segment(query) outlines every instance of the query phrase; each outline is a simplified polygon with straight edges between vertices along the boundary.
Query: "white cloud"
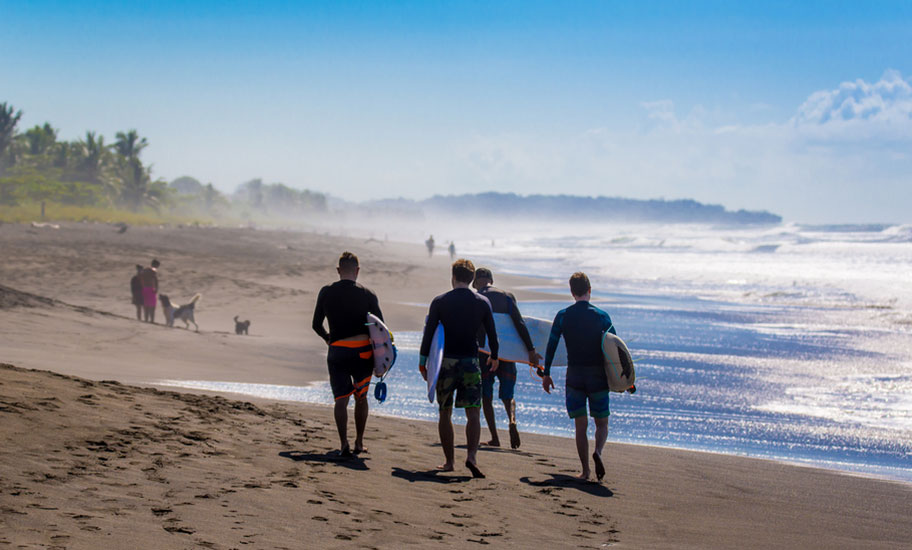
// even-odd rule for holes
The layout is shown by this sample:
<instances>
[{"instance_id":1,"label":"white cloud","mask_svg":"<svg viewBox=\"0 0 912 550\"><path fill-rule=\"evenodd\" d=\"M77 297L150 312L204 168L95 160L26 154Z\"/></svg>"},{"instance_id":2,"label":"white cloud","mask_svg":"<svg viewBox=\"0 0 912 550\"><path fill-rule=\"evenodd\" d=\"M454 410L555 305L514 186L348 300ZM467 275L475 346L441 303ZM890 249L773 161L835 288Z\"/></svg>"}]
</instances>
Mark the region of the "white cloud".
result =
<instances>
[{"instance_id":1,"label":"white cloud","mask_svg":"<svg viewBox=\"0 0 912 550\"><path fill-rule=\"evenodd\" d=\"M791 122L794 126L836 124L854 121L867 121L890 122L902 125L912 125L912 87L897 70L887 70L878 82L870 83L860 79L850 82L844 82L835 89L815 92L801 105Z\"/></svg>"},{"instance_id":2,"label":"white cloud","mask_svg":"<svg viewBox=\"0 0 912 550\"><path fill-rule=\"evenodd\" d=\"M720 121L716 113L697 105L680 117L673 101L663 100L641 103L646 121L639 131L623 131L607 126L589 129L576 135L498 135L478 139L453 164L461 167L459 179L464 182L484 182L482 187L507 191L629 196L643 198L693 198L706 202L722 203L731 208L766 209L799 221L912 221L912 195L909 191L912 167L912 87L897 71L887 71L877 83L860 80L840 84L836 89L814 92L797 110L793 118L776 123L747 125Z\"/></svg>"}]
</instances>

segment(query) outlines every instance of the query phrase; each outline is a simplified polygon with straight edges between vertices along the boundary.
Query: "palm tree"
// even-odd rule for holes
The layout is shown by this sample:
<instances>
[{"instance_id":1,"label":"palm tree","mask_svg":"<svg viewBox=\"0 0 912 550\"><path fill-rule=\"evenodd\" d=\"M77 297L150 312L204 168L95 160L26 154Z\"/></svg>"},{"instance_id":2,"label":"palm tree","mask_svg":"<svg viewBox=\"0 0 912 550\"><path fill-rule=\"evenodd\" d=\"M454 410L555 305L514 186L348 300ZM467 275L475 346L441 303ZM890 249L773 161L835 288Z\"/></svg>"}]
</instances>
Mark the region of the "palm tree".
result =
<instances>
[{"instance_id":1,"label":"palm tree","mask_svg":"<svg viewBox=\"0 0 912 550\"><path fill-rule=\"evenodd\" d=\"M105 184L103 173L107 163L109 153L109 149L104 143L104 136L96 136L95 132L87 131L84 139L78 143L79 153L81 158L78 164L78 170L82 178L87 182L97 184Z\"/></svg>"},{"instance_id":2,"label":"palm tree","mask_svg":"<svg viewBox=\"0 0 912 550\"><path fill-rule=\"evenodd\" d=\"M143 149L148 146L148 142L146 138L140 137L135 129L131 129L126 132L118 132L115 137L114 150L123 158L129 160L138 159Z\"/></svg>"},{"instance_id":3,"label":"palm tree","mask_svg":"<svg viewBox=\"0 0 912 550\"><path fill-rule=\"evenodd\" d=\"M34 155L41 155L53 149L54 145L56 144L57 130L51 126L48 121L42 126L37 125L25 132L25 138L28 143L29 154Z\"/></svg>"},{"instance_id":4,"label":"palm tree","mask_svg":"<svg viewBox=\"0 0 912 550\"><path fill-rule=\"evenodd\" d=\"M22 116L22 110L14 112L13 106L9 105L5 102L0 103L0 166L4 165L3 158L8 148L12 143L15 137L16 127Z\"/></svg>"}]
</instances>

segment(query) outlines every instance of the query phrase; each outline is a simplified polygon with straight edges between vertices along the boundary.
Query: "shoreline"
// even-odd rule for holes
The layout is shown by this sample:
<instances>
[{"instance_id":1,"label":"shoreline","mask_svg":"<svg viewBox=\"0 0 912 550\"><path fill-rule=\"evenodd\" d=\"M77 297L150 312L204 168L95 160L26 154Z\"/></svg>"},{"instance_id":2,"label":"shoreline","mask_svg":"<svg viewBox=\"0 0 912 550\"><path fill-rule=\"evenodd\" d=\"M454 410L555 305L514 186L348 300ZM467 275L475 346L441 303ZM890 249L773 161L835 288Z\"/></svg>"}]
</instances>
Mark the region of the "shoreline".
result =
<instances>
[{"instance_id":1,"label":"shoreline","mask_svg":"<svg viewBox=\"0 0 912 550\"><path fill-rule=\"evenodd\" d=\"M335 458L338 442L329 406L217 396L134 386L155 379L252 381L296 385L325 379L324 345L308 326L317 288L334 280L333 262L343 248L361 256L363 283L378 292L386 320L399 331L421 326L424 310L409 303L426 302L446 289L448 260L442 256L428 259L420 246L274 231L198 228L133 228L121 235L106 227L65 226L65 231L0 225L0 247L16 260L0 264L0 314L5 338L1 361L19 366L0 368L0 546L121 547L299 547L303 535L328 547L472 547L483 542L503 546L601 547L614 544L655 548L901 548L912 535L912 490L906 484L762 459L608 441L609 475L602 484L578 484L569 479L580 464L567 438L524 433L520 450L481 448L479 461L489 479L473 481L460 466L450 475L431 470L441 459L433 422L379 416L368 423L369 456L349 463ZM162 259L162 290L181 299L203 293L196 317L201 333L135 322L126 284L134 262ZM250 336L234 335L232 316L251 319ZM520 300L551 298L547 293L515 292ZM524 279L501 276L497 282L510 289Z\"/></svg>"}]
</instances>

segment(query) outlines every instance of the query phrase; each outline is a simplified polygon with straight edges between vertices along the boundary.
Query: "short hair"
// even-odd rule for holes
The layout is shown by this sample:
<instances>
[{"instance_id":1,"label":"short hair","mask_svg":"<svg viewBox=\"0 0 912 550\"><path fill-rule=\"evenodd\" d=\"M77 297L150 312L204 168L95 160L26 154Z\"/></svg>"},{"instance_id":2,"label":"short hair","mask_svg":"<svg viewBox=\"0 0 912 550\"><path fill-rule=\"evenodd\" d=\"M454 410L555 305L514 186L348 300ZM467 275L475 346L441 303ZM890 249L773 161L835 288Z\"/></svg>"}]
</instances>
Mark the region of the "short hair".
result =
<instances>
[{"instance_id":1,"label":"short hair","mask_svg":"<svg viewBox=\"0 0 912 550\"><path fill-rule=\"evenodd\" d=\"M474 280L475 270L473 263L469 260L465 259L457 259L452 265L452 275L455 280L462 283L470 284Z\"/></svg>"},{"instance_id":2,"label":"short hair","mask_svg":"<svg viewBox=\"0 0 912 550\"><path fill-rule=\"evenodd\" d=\"M137 271L140 271L144 269L144 267L140 264L136 264L135 268L136 266Z\"/></svg>"},{"instance_id":3,"label":"short hair","mask_svg":"<svg viewBox=\"0 0 912 550\"><path fill-rule=\"evenodd\" d=\"M489 280L493 283L493 276L492 271L488 268L484 267L480 267L475 270L475 279L483 278Z\"/></svg>"},{"instance_id":4,"label":"short hair","mask_svg":"<svg viewBox=\"0 0 912 550\"><path fill-rule=\"evenodd\" d=\"M151 263L151 266L156 268L160 266L160 264L158 260L157 259L153 259Z\"/></svg>"},{"instance_id":5,"label":"short hair","mask_svg":"<svg viewBox=\"0 0 912 550\"><path fill-rule=\"evenodd\" d=\"M585 273L581 272L576 272L569 278L569 283L572 294L577 297L582 296L591 290L591 287L589 279Z\"/></svg>"},{"instance_id":6,"label":"short hair","mask_svg":"<svg viewBox=\"0 0 912 550\"><path fill-rule=\"evenodd\" d=\"M350 270L355 269L359 267L359 261L358 257L354 254L348 251L344 251L340 256L338 261L338 265L339 269L344 270Z\"/></svg>"}]
</instances>

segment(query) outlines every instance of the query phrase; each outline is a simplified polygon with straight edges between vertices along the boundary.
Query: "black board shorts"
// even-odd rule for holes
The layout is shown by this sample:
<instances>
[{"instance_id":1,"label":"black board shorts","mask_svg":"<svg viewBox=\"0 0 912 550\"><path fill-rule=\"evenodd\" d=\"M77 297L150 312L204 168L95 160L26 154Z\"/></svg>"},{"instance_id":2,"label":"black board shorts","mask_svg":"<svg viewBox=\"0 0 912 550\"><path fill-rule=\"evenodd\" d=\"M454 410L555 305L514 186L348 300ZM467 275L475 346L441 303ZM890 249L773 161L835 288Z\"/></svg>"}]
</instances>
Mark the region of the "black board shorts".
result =
<instances>
[{"instance_id":1,"label":"black board shorts","mask_svg":"<svg viewBox=\"0 0 912 550\"><path fill-rule=\"evenodd\" d=\"M337 400L354 395L358 398L363 397L368 391L373 370L373 353L369 340L354 342L347 341L334 343L330 345L327 356L328 369L333 396Z\"/></svg>"}]
</instances>

